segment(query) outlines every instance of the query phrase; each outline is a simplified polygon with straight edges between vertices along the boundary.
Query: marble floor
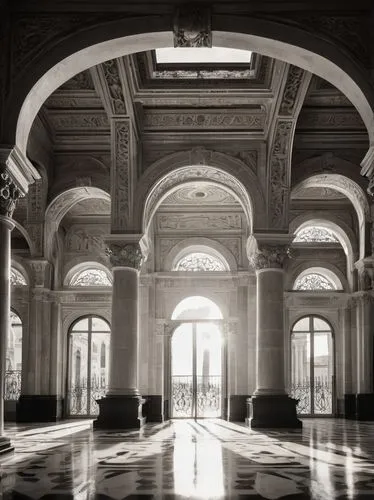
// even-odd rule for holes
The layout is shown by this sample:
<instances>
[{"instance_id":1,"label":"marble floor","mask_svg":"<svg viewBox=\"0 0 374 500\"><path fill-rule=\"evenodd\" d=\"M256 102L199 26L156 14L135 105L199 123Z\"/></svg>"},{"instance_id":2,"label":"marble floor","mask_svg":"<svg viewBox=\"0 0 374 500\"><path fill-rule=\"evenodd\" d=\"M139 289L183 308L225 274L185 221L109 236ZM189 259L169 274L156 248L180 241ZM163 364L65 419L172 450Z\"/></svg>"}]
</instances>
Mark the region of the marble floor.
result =
<instances>
[{"instance_id":1,"label":"marble floor","mask_svg":"<svg viewBox=\"0 0 374 500\"><path fill-rule=\"evenodd\" d=\"M16 453L0 458L1 498L5 500L15 499L76 500L169 499L285 499L295 500L308 499L324 500L335 499L374 499L374 424L331 419L305 420L303 431L281 431L255 432L245 427L220 420L182 420L156 425L148 424L144 430L131 432L85 430L75 435L49 432L40 433L10 430Z\"/></svg>"}]
</instances>

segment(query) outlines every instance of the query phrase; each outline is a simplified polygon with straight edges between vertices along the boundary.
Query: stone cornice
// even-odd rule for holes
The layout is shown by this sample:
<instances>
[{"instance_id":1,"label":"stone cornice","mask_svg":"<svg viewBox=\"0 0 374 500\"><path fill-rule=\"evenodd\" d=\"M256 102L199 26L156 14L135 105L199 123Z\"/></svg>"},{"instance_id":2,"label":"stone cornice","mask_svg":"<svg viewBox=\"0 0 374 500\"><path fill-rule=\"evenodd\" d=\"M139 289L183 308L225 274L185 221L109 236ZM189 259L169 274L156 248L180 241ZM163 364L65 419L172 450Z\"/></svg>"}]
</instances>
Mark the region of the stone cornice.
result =
<instances>
[{"instance_id":1,"label":"stone cornice","mask_svg":"<svg viewBox=\"0 0 374 500\"><path fill-rule=\"evenodd\" d=\"M28 192L29 184L41 178L38 172L26 156L25 157L16 145L14 148L0 148L0 165L6 166L6 169L12 178L12 180L22 196Z\"/></svg>"}]
</instances>

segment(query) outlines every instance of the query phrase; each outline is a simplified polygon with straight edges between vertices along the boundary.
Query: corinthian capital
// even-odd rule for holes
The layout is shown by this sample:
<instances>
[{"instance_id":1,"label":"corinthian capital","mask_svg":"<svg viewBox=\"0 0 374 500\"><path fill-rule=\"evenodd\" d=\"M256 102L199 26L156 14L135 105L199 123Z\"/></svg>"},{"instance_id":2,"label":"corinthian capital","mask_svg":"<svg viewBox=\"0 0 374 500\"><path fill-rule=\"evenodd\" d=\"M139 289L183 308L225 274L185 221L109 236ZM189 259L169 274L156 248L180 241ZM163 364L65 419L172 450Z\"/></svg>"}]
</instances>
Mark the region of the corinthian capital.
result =
<instances>
[{"instance_id":1,"label":"corinthian capital","mask_svg":"<svg viewBox=\"0 0 374 500\"><path fill-rule=\"evenodd\" d=\"M278 243L272 242L260 242L252 235L248 240L247 249L247 253L250 264L253 267L257 270L272 268L282 268L286 260L290 255L290 250L289 245L282 242Z\"/></svg>"},{"instance_id":2,"label":"corinthian capital","mask_svg":"<svg viewBox=\"0 0 374 500\"><path fill-rule=\"evenodd\" d=\"M107 249L107 254L113 267L129 267L134 269L139 270L142 263L143 257L139 242L114 242L110 243Z\"/></svg>"},{"instance_id":3,"label":"corinthian capital","mask_svg":"<svg viewBox=\"0 0 374 500\"><path fill-rule=\"evenodd\" d=\"M16 206L17 201L21 195L20 191L5 168L0 168L0 215L9 217L13 217L12 216Z\"/></svg>"}]
</instances>

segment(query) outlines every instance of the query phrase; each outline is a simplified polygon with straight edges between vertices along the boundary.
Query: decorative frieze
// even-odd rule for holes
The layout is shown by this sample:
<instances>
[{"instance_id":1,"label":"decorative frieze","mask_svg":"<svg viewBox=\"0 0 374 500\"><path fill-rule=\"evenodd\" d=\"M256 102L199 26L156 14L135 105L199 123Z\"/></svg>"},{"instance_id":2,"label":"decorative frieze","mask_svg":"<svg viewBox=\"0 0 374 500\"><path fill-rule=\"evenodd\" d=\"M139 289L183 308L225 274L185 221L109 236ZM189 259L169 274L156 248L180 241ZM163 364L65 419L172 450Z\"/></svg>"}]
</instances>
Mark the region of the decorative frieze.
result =
<instances>
[{"instance_id":1,"label":"decorative frieze","mask_svg":"<svg viewBox=\"0 0 374 500\"><path fill-rule=\"evenodd\" d=\"M107 255L109 256L111 265L114 267L128 267L133 268L139 270L141 266L143 258L141 248L139 243L132 242L130 243L122 243L119 242L115 243L110 243L109 247L107 250Z\"/></svg>"},{"instance_id":2,"label":"decorative frieze","mask_svg":"<svg viewBox=\"0 0 374 500\"><path fill-rule=\"evenodd\" d=\"M108 233L107 229L94 227L92 228L94 233L88 231L87 227L75 225L70 228L65 239L65 244L66 250L71 252L96 253L100 253L104 252L106 247L103 240L103 235Z\"/></svg>"},{"instance_id":3,"label":"decorative frieze","mask_svg":"<svg viewBox=\"0 0 374 500\"><path fill-rule=\"evenodd\" d=\"M266 115L262 109L244 110L232 110L224 112L221 110L198 110L194 111L181 109L176 112L174 111L153 109L145 111L143 123L144 130L167 130L171 129L182 130L226 130L228 129L239 130L262 131L265 126Z\"/></svg>"},{"instance_id":4,"label":"decorative frieze","mask_svg":"<svg viewBox=\"0 0 374 500\"><path fill-rule=\"evenodd\" d=\"M211 16L211 12L208 7L188 4L179 7L176 12L174 19L173 31L174 33L174 47L212 47Z\"/></svg>"},{"instance_id":5,"label":"decorative frieze","mask_svg":"<svg viewBox=\"0 0 374 500\"><path fill-rule=\"evenodd\" d=\"M21 195L20 191L5 168L0 167L0 215L3 216L12 217L14 211L16 207L16 204Z\"/></svg>"},{"instance_id":6,"label":"decorative frieze","mask_svg":"<svg viewBox=\"0 0 374 500\"><path fill-rule=\"evenodd\" d=\"M54 112L49 114L49 120L52 127L57 131L69 129L73 130L80 129L100 129L109 130L109 121L107 115L99 112L75 111L70 110L67 112Z\"/></svg>"},{"instance_id":7,"label":"decorative frieze","mask_svg":"<svg viewBox=\"0 0 374 500\"><path fill-rule=\"evenodd\" d=\"M364 130L365 126L359 113L355 110L337 110L309 109L301 112L298 122L298 129L310 129L314 130L329 129L350 129L357 129Z\"/></svg>"},{"instance_id":8,"label":"decorative frieze","mask_svg":"<svg viewBox=\"0 0 374 500\"><path fill-rule=\"evenodd\" d=\"M131 152L132 143L131 138L131 123L129 118L118 120L112 120L112 158L111 181L111 198L112 202L111 217L112 231L117 232L126 229L129 220L130 202L130 179L131 161L132 157Z\"/></svg>"},{"instance_id":9,"label":"decorative frieze","mask_svg":"<svg viewBox=\"0 0 374 500\"><path fill-rule=\"evenodd\" d=\"M212 231L229 230L240 230L242 226L241 214L218 214L212 213L196 214L190 214L182 213L177 215L159 215L157 219L158 223L158 229L161 231L174 231L197 230L208 230Z\"/></svg>"}]
</instances>

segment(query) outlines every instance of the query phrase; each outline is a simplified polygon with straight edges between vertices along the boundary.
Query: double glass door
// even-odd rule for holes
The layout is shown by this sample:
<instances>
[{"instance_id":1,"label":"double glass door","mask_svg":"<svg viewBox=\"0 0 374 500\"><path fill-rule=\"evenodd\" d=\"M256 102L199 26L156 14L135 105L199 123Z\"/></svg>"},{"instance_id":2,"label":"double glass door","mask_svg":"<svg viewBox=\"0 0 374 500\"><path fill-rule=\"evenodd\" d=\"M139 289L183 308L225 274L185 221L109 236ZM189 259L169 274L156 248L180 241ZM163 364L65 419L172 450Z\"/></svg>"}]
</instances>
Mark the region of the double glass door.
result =
<instances>
[{"instance_id":1,"label":"double glass door","mask_svg":"<svg viewBox=\"0 0 374 500\"><path fill-rule=\"evenodd\" d=\"M171 348L171 376L172 418L208 418L221 417L222 407L222 339L219 325L215 322L203 321L199 322L188 322L180 324L173 333Z\"/></svg>"}]
</instances>

